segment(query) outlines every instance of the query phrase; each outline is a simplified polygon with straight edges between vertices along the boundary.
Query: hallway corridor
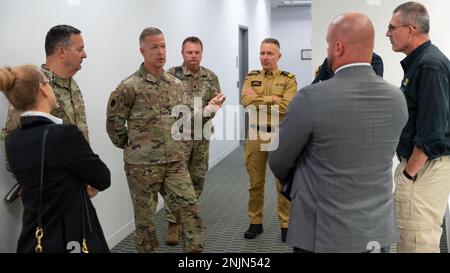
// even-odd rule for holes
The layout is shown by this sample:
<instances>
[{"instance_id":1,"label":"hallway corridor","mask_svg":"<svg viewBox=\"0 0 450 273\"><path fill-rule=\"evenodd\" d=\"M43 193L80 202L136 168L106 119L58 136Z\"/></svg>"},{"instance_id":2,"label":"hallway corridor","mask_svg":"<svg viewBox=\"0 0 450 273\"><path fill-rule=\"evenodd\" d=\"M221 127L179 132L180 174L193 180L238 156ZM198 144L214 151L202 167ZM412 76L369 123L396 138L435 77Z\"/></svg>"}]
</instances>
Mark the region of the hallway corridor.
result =
<instances>
[{"instance_id":1,"label":"hallway corridor","mask_svg":"<svg viewBox=\"0 0 450 273\"><path fill-rule=\"evenodd\" d=\"M206 227L205 234L205 253L269 253L292 252L292 248L281 241L281 237L276 208L276 194L273 174L267 170L265 193L264 226L264 233L252 240L244 239L243 235L249 225L247 215L248 189L248 175L245 169L243 154L243 146L241 146L209 171L207 175L204 190L199 200L203 222ZM165 219L165 212L162 208L157 214L156 218L157 232L160 245L157 253L182 253L182 241L176 246L167 246L164 240L168 225ZM135 253L134 240L134 232L113 248L111 252L120 253Z\"/></svg>"}]
</instances>

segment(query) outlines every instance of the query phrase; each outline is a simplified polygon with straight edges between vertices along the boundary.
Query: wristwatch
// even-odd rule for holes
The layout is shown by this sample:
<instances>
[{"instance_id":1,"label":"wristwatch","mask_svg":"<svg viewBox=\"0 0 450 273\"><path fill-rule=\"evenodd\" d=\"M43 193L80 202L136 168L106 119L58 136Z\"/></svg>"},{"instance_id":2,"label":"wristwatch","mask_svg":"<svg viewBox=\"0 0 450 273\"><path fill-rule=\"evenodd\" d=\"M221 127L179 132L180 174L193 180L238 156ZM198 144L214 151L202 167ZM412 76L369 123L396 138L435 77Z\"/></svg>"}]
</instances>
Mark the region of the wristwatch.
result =
<instances>
[{"instance_id":1,"label":"wristwatch","mask_svg":"<svg viewBox=\"0 0 450 273\"><path fill-rule=\"evenodd\" d=\"M406 167L403 171L403 175L410 180L415 181L416 181L417 177L417 173L415 176L411 176L406 170Z\"/></svg>"}]
</instances>

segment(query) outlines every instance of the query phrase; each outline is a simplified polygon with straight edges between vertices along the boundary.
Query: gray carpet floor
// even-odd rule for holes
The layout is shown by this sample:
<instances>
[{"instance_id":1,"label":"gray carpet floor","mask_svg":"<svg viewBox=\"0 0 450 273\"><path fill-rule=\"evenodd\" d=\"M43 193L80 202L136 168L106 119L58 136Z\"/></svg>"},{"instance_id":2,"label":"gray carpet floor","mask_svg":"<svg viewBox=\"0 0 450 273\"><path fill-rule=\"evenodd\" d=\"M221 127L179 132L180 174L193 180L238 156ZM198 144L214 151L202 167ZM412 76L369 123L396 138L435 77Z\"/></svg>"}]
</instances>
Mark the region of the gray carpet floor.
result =
<instances>
[{"instance_id":1,"label":"gray carpet floor","mask_svg":"<svg viewBox=\"0 0 450 273\"><path fill-rule=\"evenodd\" d=\"M211 169L207 175L204 189L199 201L202 219L205 226L205 253L269 253L292 252L292 248L281 241L281 233L276 208L276 188L273 175L268 168L265 189L264 225L264 232L252 240L245 239L243 236L249 225L247 215L248 189L248 175L244 167L243 148L239 147L225 159ZM156 220L157 232L160 244L157 253L177 253L182 252L182 242L175 246L167 246L164 240L168 225L165 219L165 212L163 208L157 213ZM134 232L113 248L111 252L120 253L135 253L134 238Z\"/></svg>"},{"instance_id":2,"label":"gray carpet floor","mask_svg":"<svg viewBox=\"0 0 450 273\"><path fill-rule=\"evenodd\" d=\"M243 150L242 145L208 172L204 190L199 200L201 214L205 227L205 253L281 253L292 252L292 247L282 242L276 207L276 189L273 175L268 168L265 189L264 226L264 233L252 240L244 239L243 235L248 227L247 209L248 195L248 175L245 169L243 159ZM157 253L182 253L182 242L175 246L167 246L164 240L168 225L165 219L165 212L162 208L157 214L156 218L157 232L160 244ZM134 242L134 232L112 249L112 253L136 253ZM445 228L441 241L441 253L448 253ZM394 244L391 249L392 254L397 251Z\"/></svg>"}]
</instances>

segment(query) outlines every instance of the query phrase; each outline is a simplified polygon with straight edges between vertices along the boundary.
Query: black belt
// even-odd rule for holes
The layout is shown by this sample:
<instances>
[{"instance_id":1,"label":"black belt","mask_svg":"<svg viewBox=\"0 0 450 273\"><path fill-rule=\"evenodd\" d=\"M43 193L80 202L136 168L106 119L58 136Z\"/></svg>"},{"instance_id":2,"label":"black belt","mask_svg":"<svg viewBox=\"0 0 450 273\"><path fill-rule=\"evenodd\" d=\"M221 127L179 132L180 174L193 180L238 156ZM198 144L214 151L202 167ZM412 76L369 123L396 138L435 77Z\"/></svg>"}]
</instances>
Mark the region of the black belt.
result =
<instances>
[{"instance_id":1,"label":"black belt","mask_svg":"<svg viewBox=\"0 0 450 273\"><path fill-rule=\"evenodd\" d=\"M272 126L262 126L251 124L250 127L259 131L268 132L272 132Z\"/></svg>"}]
</instances>

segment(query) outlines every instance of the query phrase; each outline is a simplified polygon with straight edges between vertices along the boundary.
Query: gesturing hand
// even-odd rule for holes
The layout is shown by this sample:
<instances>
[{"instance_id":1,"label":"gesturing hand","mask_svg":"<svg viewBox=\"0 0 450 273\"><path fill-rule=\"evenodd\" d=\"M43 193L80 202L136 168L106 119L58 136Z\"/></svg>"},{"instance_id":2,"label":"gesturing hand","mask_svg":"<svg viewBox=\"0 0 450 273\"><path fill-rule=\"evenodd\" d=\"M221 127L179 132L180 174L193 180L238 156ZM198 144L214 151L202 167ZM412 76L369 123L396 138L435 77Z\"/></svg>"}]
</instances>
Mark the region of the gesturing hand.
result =
<instances>
[{"instance_id":1,"label":"gesturing hand","mask_svg":"<svg viewBox=\"0 0 450 273\"><path fill-rule=\"evenodd\" d=\"M226 98L223 94L224 93L219 92L213 99L212 98L206 107L205 107L204 111L204 115L207 116L211 115L211 113L215 113L220 109L224 102Z\"/></svg>"}]
</instances>

